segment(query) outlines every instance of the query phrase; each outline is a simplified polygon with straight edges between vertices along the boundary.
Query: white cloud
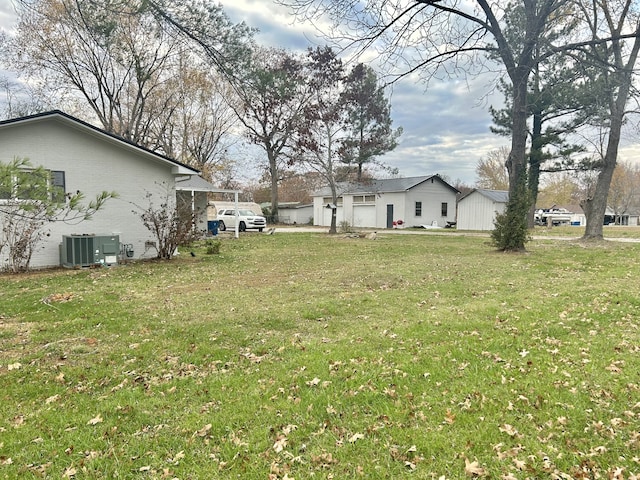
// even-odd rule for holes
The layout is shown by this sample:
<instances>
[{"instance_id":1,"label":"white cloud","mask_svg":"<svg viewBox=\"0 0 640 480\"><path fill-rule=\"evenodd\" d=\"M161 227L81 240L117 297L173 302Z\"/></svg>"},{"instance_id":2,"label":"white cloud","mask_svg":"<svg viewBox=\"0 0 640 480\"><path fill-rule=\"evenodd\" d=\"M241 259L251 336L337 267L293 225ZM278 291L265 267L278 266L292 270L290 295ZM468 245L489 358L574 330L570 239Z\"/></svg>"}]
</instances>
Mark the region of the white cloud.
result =
<instances>
[{"instance_id":1,"label":"white cloud","mask_svg":"<svg viewBox=\"0 0 640 480\"><path fill-rule=\"evenodd\" d=\"M8 32L15 28L16 18L16 13L13 5L11 0L0 0L0 31L4 30Z\"/></svg>"}]
</instances>

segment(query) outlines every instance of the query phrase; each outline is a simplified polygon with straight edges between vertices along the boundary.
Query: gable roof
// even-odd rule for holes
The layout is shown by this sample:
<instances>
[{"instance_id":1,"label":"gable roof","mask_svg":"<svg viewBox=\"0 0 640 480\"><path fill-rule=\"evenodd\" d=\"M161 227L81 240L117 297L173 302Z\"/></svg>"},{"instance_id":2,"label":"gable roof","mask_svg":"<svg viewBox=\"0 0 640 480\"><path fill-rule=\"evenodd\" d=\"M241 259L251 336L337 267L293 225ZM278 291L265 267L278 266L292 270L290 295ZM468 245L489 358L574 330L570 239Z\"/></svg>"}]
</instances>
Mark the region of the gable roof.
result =
<instances>
[{"instance_id":1,"label":"gable roof","mask_svg":"<svg viewBox=\"0 0 640 480\"><path fill-rule=\"evenodd\" d=\"M15 125L26 124L49 120L57 121L76 129L110 142L118 144L128 149L152 158L157 161L168 164L172 169L172 173L176 174L191 175L196 175L200 171L185 164L179 162L167 156L163 155L141 146L124 138L106 131L79 119L59 110L53 110L32 115L6 120L0 121L0 129Z\"/></svg>"},{"instance_id":2,"label":"gable roof","mask_svg":"<svg viewBox=\"0 0 640 480\"><path fill-rule=\"evenodd\" d=\"M413 177L372 180L361 183L341 183L338 187L338 195L353 194L364 194L405 192L423 183L433 179L438 181L456 193L460 193L457 189L449 184L437 175ZM330 194L330 190L327 186L313 194L316 196L326 196Z\"/></svg>"},{"instance_id":3,"label":"gable roof","mask_svg":"<svg viewBox=\"0 0 640 480\"><path fill-rule=\"evenodd\" d=\"M508 203L509 193L508 191L500 190L478 189L474 189L459 199L459 202L463 200L468 197L474 193L477 193L487 198L496 203Z\"/></svg>"}]
</instances>

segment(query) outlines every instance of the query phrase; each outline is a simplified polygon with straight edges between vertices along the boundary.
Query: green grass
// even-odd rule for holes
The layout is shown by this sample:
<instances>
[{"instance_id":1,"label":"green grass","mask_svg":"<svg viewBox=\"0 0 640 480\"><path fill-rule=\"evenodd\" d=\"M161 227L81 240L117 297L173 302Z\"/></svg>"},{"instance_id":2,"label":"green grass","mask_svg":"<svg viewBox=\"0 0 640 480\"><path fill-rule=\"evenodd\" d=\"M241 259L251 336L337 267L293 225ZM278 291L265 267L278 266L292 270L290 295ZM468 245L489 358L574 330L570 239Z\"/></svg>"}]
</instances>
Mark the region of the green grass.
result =
<instances>
[{"instance_id":1,"label":"green grass","mask_svg":"<svg viewBox=\"0 0 640 480\"><path fill-rule=\"evenodd\" d=\"M241 478L246 479L443 478L632 478L640 473L640 292L637 281L640 244L606 242L594 247L570 241L534 240L525 255L495 253L482 237L383 234L376 241L308 233L264 235L250 234L222 241L220 255L206 255L206 244L195 247L196 257L182 256L170 262L153 261L93 270L54 270L0 278L0 478Z\"/></svg>"}]
</instances>

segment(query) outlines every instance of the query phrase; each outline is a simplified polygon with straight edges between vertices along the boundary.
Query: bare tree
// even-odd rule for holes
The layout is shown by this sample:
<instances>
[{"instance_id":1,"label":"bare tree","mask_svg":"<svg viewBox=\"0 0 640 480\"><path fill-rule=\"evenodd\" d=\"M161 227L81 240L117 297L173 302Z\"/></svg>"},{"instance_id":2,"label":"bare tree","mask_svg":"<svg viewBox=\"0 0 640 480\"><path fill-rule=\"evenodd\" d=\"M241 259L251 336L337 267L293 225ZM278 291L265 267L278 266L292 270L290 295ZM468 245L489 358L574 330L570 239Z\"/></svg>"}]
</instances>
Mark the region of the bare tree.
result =
<instances>
[{"instance_id":1,"label":"bare tree","mask_svg":"<svg viewBox=\"0 0 640 480\"><path fill-rule=\"evenodd\" d=\"M230 104L238 103L238 96L225 77L213 70L196 57L184 53L174 77L165 83L154 100L162 105L153 109L159 111L152 125L151 138L155 143L150 147L205 172L211 179L211 174L220 168L222 163L228 161L227 152L237 141L233 131L239 124L238 119Z\"/></svg>"},{"instance_id":2,"label":"bare tree","mask_svg":"<svg viewBox=\"0 0 640 480\"><path fill-rule=\"evenodd\" d=\"M269 177L271 185L271 195L272 215L277 218L278 204L278 186L283 177L283 172L294 160L288 152L291 146L292 137L299 125L310 93L304 74L304 60L284 50L268 49L257 49L253 58L253 62L236 81L236 88L240 98L240 108L236 108L237 116L245 127L249 140L264 150L266 157L264 164L265 170Z\"/></svg>"},{"instance_id":3,"label":"bare tree","mask_svg":"<svg viewBox=\"0 0 640 480\"><path fill-rule=\"evenodd\" d=\"M549 208L554 205L569 206L578 206L581 193L581 183L572 175L566 172L559 172L549 176L542 183L538 198L540 208Z\"/></svg>"},{"instance_id":4,"label":"bare tree","mask_svg":"<svg viewBox=\"0 0 640 480\"><path fill-rule=\"evenodd\" d=\"M498 190L508 190L509 184L508 172L505 165L509 155L509 151L507 147L502 147L498 149L490 151L485 158L481 158L476 165L476 172L477 176L476 185L478 188Z\"/></svg>"},{"instance_id":5,"label":"bare tree","mask_svg":"<svg viewBox=\"0 0 640 480\"><path fill-rule=\"evenodd\" d=\"M152 15L140 13L133 4L126 10L122 4L115 5L111 2L100 3L90 0L39 0L35 2L20 0L18 32L9 46L11 53L10 66L31 78L40 79L58 94L78 102L80 97L97 118L104 129L137 143L147 145L151 126L156 113L152 111L149 98L174 73L169 67L182 44L164 33Z\"/></svg>"},{"instance_id":6,"label":"bare tree","mask_svg":"<svg viewBox=\"0 0 640 480\"><path fill-rule=\"evenodd\" d=\"M598 240L603 238L603 221L607 206L607 200L617 162L618 153L622 130L627 111L627 105L632 91L634 72L640 48L640 18L633 0L625 0L618 2L601 1L578 3L584 22L589 28L592 40L581 52L580 60L592 69L593 81L599 85L599 98L593 101L598 103L603 98L603 117L599 117L609 127L605 150L597 166L599 171L596 184L591 194L581 203L587 218L587 223L584 235L584 240Z\"/></svg>"},{"instance_id":7,"label":"bare tree","mask_svg":"<svg viewBox=\"0 0 640 480\"><path fill-rule=\"evenodd\" d=\"M237 99L225 75L212 68L208 58L203 60L200 45L183 35L176 35L175 28L167 28L168 18L159 14L157 3L116 0L19 0L19 28L16 37L7 43L6 57L10 65L40 86L40 93L55 93L51 97L60 99L65 108L90 121L96 118L105 130L209 172L226 159L226 151L233 143L230 131L238 120L227 104ZM196 9L196 1L186 0L182 7L192 6L180 18L186 21L200 15L213 22L206 27L211 35L217 29L220 37L235 29L219 7ZM179 7L176 2L163 2L166 9ZM239 38L248 31L242 26L235 35ZM225 42L218 38L218 45Z\"/></svg>"},{"instance_id":8,"label":"bare tree","mask_svg":"<svg viewBox=\"0 0 640 480\"><path fill-rule=\"evenodd\" d=\"M337 225L336 208L338 196L338 180L337 171L341 165L340 150L341 141L344 137L343 124L346 112L341 95L341 84L344 74L344 68L341 60L336 56L334 51L327 47L323 48L319 47L310 51L309 78L308 82L314 92L309 102L305 107L305 127L296 132L296 150L303 163L321 176L330 189L333 207L329 233L333 234L337 233Z\"/></svg>"},{"instance_id":9,"label":"bare tree","mask_svg":"<svg viewBox=\"0 0 640 480\"><path fill-rule=\"evenodd\" d=\"M622 216L631 212L631 210L638 207L638 203L640 199L640 168L627 162L618 162L615 168L610 187L607 202L608 206L613 210L617 224L621 223Z\"/></svg>"}]
</instances>

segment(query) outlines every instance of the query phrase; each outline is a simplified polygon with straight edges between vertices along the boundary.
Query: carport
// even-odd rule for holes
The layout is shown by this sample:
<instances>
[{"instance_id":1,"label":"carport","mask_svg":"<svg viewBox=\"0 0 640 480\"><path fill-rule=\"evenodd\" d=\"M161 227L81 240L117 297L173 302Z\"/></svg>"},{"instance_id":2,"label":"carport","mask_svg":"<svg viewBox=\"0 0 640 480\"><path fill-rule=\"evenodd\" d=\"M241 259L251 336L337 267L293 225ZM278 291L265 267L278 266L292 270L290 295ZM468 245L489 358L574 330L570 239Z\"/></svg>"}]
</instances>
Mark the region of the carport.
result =
<instances>
[{"instance_id":1,"label":"carport","mask_svg":"<svg viewBox=\"0 0 640 480\"><path fill-rule=\"evenodd\" d=\"M207 218L206 211L208 204L208 193L220 193L233 194L234 196L236 215L238 211L238 199L240 191L236 190L219 189L199 176L194 175L192 176L182 177L176 178L175 186L176 192L176 200L191 205L191 213L201 211L205 214L197 214L197 228L207 230ZM235 237L239 239L239 222L236 222L235 233Z\"/></svg>"}]
</instances>

